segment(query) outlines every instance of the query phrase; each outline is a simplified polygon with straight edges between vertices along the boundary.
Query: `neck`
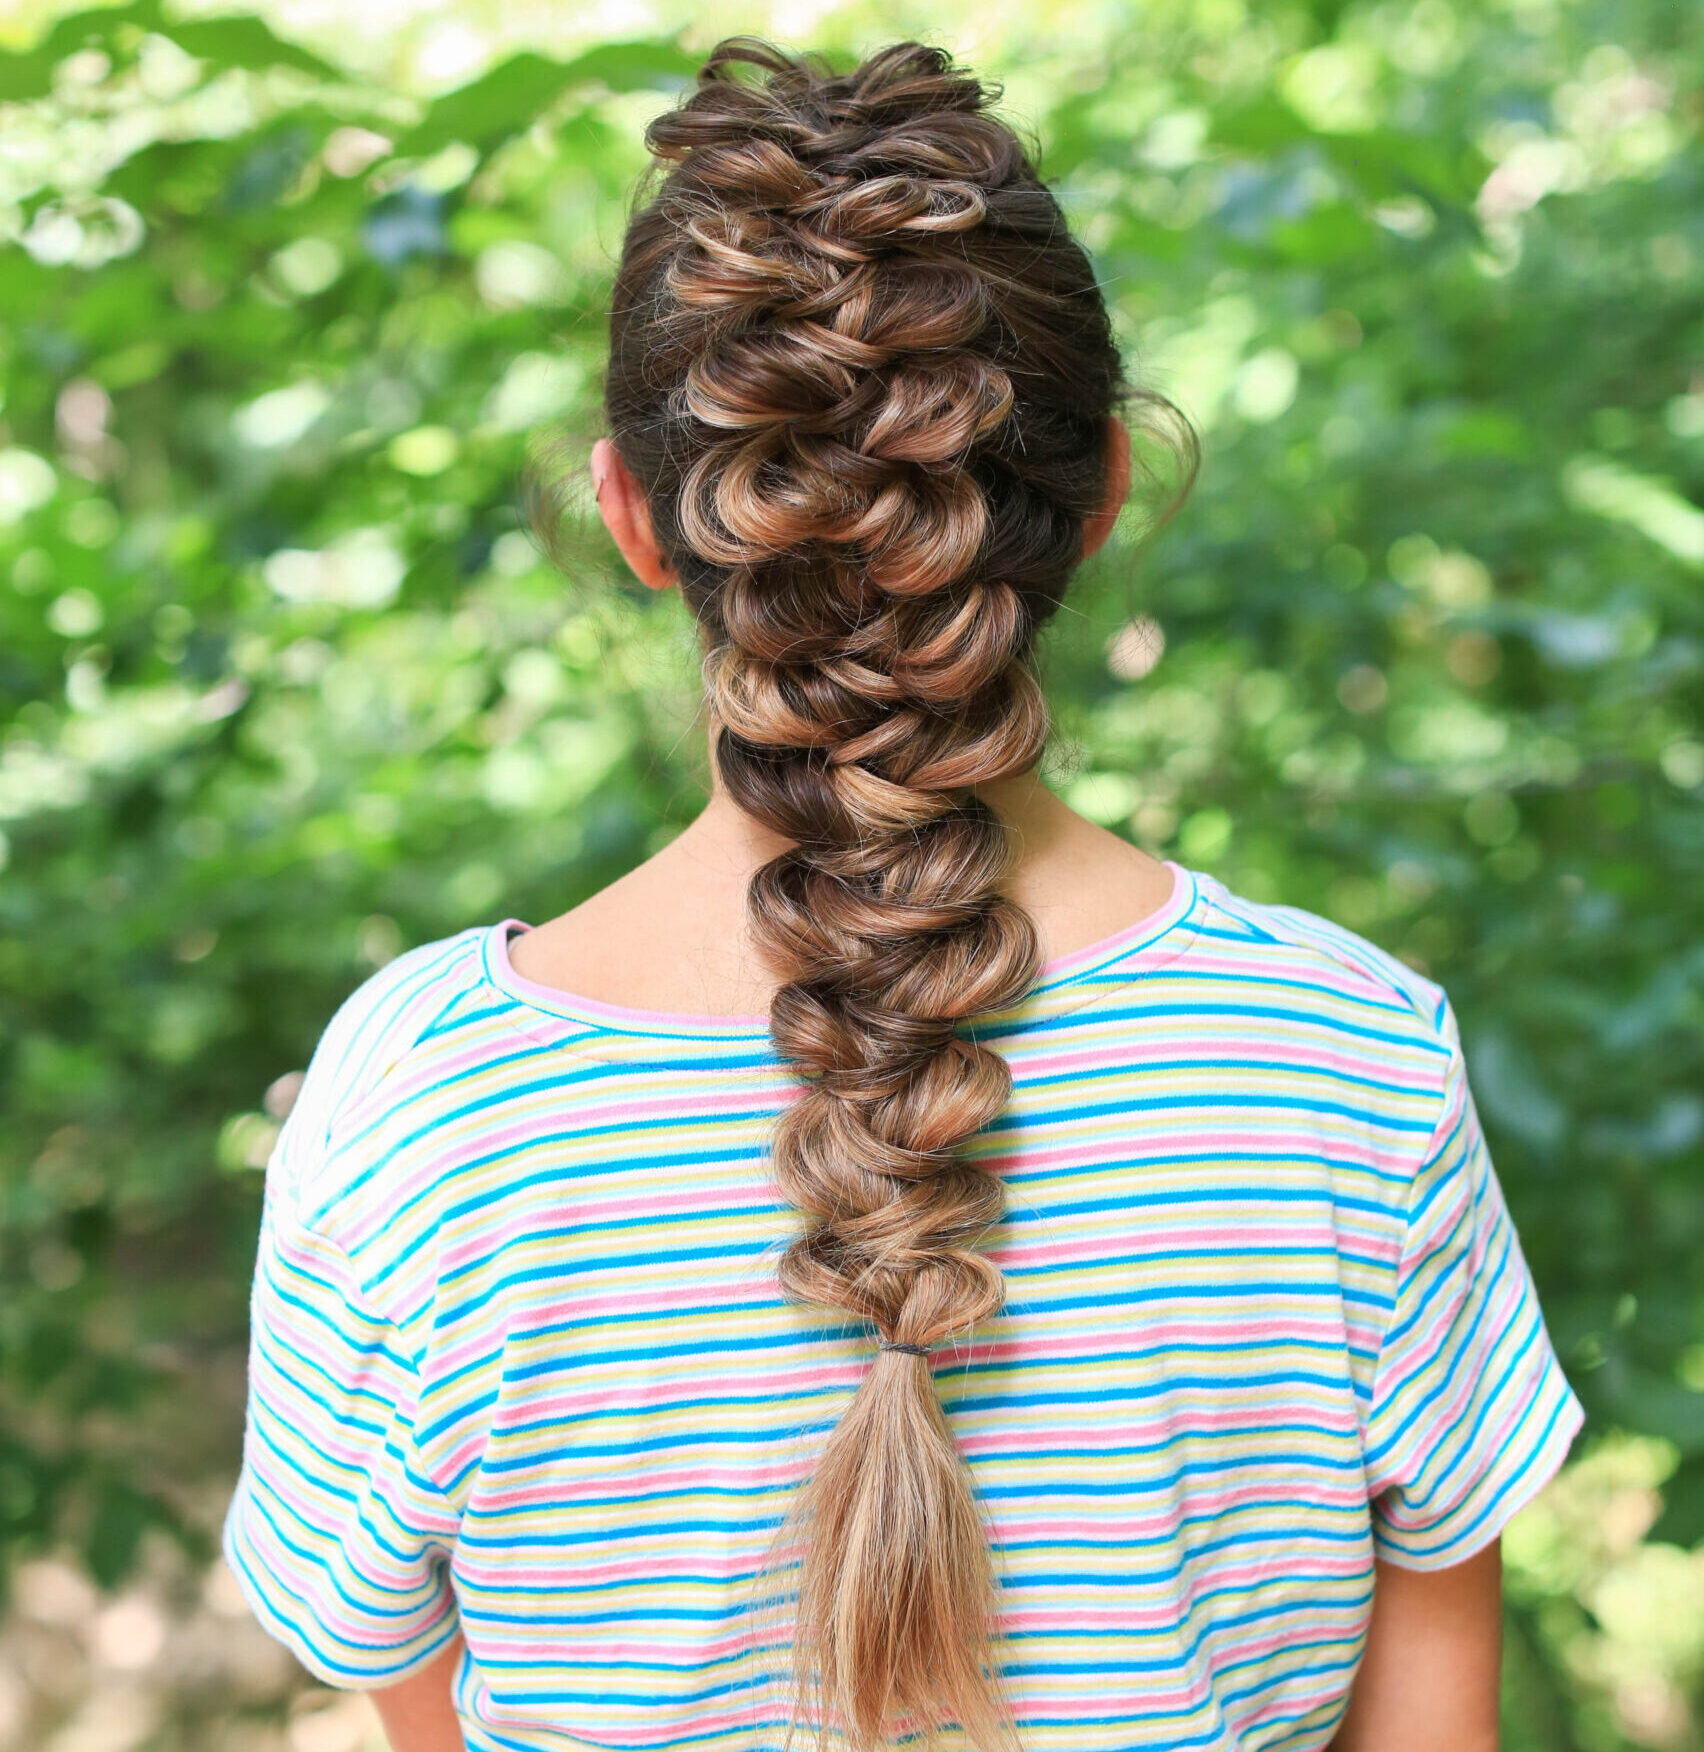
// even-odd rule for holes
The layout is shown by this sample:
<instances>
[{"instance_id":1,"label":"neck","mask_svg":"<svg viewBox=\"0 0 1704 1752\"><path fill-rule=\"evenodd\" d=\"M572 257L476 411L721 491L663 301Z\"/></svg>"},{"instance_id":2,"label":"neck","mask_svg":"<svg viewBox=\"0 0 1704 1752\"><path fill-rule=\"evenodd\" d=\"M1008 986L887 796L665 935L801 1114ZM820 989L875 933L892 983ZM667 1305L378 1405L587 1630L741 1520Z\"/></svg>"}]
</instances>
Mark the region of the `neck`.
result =
<instances>
[{"instance_id":1,"label":"neck","mask_svg":"<svg viewBox=\"0 0 1704 1752\"><path fill-rule=\"evenodd\" d=\"M775 988L751 930L750 885L754 873L791 843L744 814L718 786L697 818L661 850L599 894L515 942L520 975L619 1005L648 1009L753 1015L770 1004ZM1045 959L1052 959L1105 939L1162 905L1173 890L1171 876L1156 859L1070 810L1031 771L978 789L1013 834L1017 856L1004 892L1031 918ZM683 977L694 984L692 1001L679 1003Z\"/></svg>"}]
</instances>

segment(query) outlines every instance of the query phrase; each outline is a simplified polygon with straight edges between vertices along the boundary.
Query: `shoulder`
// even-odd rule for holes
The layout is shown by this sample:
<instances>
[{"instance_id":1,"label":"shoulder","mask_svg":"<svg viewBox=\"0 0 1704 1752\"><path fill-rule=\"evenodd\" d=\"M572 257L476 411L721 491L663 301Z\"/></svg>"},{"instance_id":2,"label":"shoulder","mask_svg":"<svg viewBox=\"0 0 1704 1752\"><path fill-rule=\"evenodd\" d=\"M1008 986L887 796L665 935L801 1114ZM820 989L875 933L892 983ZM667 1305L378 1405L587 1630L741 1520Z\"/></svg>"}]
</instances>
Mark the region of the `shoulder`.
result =
<instances>
[{"instance_id":1,"label":"shoulder","mask_svg":"<svg viewBox=\"0 0 1704 1752\"><path fill-rule=\"evenodd\" d=\"M1353 930L1300 906L1255 902L1204 876L1204 917L1198 940L1205 968L1229 968L1252 983L1260 1039L1273 1041L1275 1056L1288 1067L1303 1063L1315 1089L1329 1084L1328 1104L1336 1122L1352 1121L1367 1153L1337 1158L1340 1183L1351 1202L1344 1229L1380 1263L1376 1275L1388 1297L1408 1241L1414 1211L1429 1211L1428 1234L1473 1199L1477 1132L1457 1018L1443 986Z\"/></svg>"},{"instance_id":2,"label":"shoulder","mask_svg":"<svg viewBox=\"0 0 1704 1752\"><path fill-rule=\"evenodd\" d=\"M1444 988L1379 945L1336 922L1299 906L1255 901L1237 894L1213 877L1197 874L1204 909L1198 943L1204 952L1227 957L1246 977L1279 986L1308 1007L1321 1024L1374 1035L1387 1046L1407 1047L1435 1064L1440 1079L1460 1046L1455 1016Z\"/></svg>"},{"instance_id":3,"label":"shoulder","mask_svg":"<svg viewBox=\"0 0 1704 1752\"><path fill-rule=\"evenodd\" d=\"M338 1006L319 1037L267 1169L272 1196L286 1198L296 1215L306 1218L324 1198L323 1167L330 1152L334 1131L378 1092L417 1047L481 986L484 976L484 942L490 927L476 926L402 952L360 984Z\"/></svg>"}]
</instances>

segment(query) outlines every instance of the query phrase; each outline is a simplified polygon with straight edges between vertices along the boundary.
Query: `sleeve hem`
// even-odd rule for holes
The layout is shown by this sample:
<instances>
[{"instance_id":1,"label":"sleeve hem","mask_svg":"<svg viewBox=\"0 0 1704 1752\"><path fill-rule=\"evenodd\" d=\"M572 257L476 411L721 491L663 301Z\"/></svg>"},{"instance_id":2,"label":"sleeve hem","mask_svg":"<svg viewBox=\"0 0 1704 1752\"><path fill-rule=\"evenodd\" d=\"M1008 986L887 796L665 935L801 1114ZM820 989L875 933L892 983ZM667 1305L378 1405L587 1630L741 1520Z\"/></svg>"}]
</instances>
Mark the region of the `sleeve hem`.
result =
<instances>
[{"instance_id":1,"label":"sleeve hem","mask_svg":"<svg viewBox=\"0 0 1704 1752\"><path fill-rule=\"evenodd\" d=\"M1385 1532L1375 1524L1373 1539L1375 1559L1394 1567L1415 1572L1439 1571L1461 1564L1490 1546L1499 1537L1509 1521L1553 1479L1565 1461L1586 1417L1578 1398L1569 1389L1566 1403L1545 1442L1531 1455L1523 1469L1492 1502L1486 1514L1473 1531L1435 1551L1417 1551L1391 1544Z\"/></svg>"},{"instance_id":2,"label":"sleeve hem","mask_svg":"<svg viewBox=\"0 0 1704 1752\"><path fill-rule=\"evenodd\" d=\"M451 1601L440 1623L418 1634L425 1635L441 1630L428 1647L416 1648L414 1638L405 1647L410 1651L382 1671L359 1671L335 1665L306 1639L300 1626L282 1615L257 1585L236 1549L235 1510L225 1524L221 1543L225 1561L258 1624L270 1636L285 1646L304 1669L326 1686L343 1691L374 1691L388 1688L413 1676L437 1658L460 1630L459 1616ZM381 1656L389 1651L375 1649L371 1652Z\"/></svg>"}]
</instances>

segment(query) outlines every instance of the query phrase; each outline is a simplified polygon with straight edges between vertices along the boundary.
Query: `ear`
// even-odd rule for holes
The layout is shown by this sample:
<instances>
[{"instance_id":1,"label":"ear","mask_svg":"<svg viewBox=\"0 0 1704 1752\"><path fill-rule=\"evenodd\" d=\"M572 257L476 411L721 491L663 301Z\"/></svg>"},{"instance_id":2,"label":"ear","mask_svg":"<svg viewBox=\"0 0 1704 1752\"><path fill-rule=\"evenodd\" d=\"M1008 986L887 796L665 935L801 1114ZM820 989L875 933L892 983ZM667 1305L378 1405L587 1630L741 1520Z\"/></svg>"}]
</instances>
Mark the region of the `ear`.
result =
<instances>
[{"instance_id":1,"label":"ear","mask_svg":"<svg viewBox=\"0 0 1704 1752\"><path fill-rule=\"evenodd\" d=\"M1096 552L1108 539L1128 495L1130 484L1131 458L1129 431L1121 419L1113 417L1108 420L1108 434L1104 496L1101 510L1085 524L1083 553L1085 558Z\"/></svg>"},{"instance_id":2,"label":"ear","mask_svg":"<svg viewBox=\"0 0 1704 1752\"><path fill-rule=\"evenodd\" d=\"M593 446L590 462L594 490L601 518L629 567L641 582L652 589L666 589L678 582L660 556L642 489L609 439L599 439Z\"/></svg>"}]
</instances>

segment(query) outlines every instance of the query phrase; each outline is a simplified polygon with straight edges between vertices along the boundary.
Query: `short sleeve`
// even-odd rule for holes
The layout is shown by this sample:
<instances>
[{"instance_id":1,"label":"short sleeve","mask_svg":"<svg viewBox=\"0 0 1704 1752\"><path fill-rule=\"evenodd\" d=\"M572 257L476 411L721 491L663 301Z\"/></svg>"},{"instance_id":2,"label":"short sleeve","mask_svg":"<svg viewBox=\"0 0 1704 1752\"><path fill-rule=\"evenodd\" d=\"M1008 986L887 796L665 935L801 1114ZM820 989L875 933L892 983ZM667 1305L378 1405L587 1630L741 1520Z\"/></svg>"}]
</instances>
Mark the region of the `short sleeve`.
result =
<instances>
[{"instance_id":1,"label":"short sleeve","mask_svg":"<svg viewBox=\"0 0 1704 1752\"><path fill-rule=\"evenodd\" d=\"M447 1568L458 1524L447 1499L425 1471L415 1447L418 1370L403 1335L365 1302L350 1260L335 1243L301 1223L270 1171L253 1293L248 1406L242 1472L224 1525L226 1559L261 1623L326 1684L365 1689L394 1683L425 1664L452 1639L459 1623Z\"/></svg>"},{"instance_id":2,"label":"short sleeve","mask_svg":"<svg viewBox=\"0 0 1704 1752\"><path fill-rule=\"evenodd\" d=\"M1480 1129L1453 1015L1445 1003L1439 1020L1451 1052L1439 1120L1410 1191L1393 1304L1381 1344L1364 1436L1364 1460L1376 1556L1400 1567L1427 1571L1460 1563L1484 1547L1560 1467L1584 1418L1545 1330L1534 1285Z\"/></svg>"}]
</instances>

